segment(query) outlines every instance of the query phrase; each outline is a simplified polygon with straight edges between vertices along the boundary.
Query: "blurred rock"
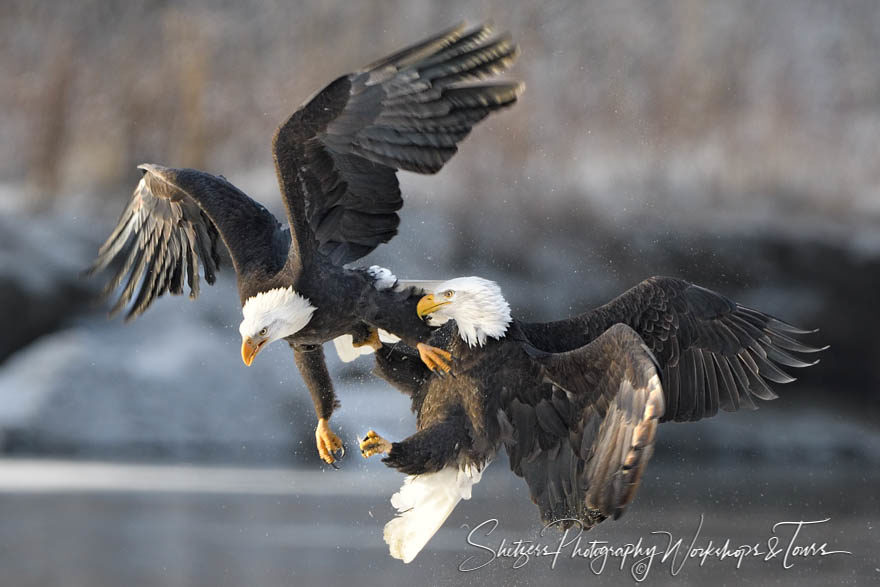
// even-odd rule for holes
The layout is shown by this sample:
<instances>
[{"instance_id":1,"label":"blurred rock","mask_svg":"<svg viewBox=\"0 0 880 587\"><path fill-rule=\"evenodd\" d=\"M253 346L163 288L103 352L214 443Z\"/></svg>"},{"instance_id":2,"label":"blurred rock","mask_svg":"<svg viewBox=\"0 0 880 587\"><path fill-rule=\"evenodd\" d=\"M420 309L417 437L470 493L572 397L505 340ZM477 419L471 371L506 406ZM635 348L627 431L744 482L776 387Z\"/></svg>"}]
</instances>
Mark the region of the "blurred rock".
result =
<instances>
[{"instance_id":1,"label":"blurred rock","mask_svg":"<svg viewBox=\"0 0 880 587\"><path fill-rule=\"evenodd\" d=\"M0 363L11 354L23 348L42 335L57 330L71 318L88 309L88 302L93 296L97 284L83 281L80 277L96 247L97 235L88 232L86 223L57 213L37 215L3 204L3 213L0 217ZM2 198L7 205L9 198L21 196L7 193L12 188L4 188Z\"/></svg>"}]
</instances>

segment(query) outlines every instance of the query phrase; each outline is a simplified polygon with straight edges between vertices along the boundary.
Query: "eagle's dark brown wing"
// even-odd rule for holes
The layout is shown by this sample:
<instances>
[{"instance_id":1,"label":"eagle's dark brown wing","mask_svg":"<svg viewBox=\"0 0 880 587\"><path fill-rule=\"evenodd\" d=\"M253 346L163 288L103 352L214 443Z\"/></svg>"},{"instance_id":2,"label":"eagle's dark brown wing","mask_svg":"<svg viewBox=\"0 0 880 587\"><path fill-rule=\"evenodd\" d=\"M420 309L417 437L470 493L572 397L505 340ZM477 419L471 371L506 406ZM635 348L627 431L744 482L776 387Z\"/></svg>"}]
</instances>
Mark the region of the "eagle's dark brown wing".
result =
<instances>
[{"instance_id":1,"label":"eagle's dark brown wing","mask_svg":"<svg viewBox=\"0 0 880 587\"><path fill-rule=\"evenodd\" d=\"M120 261L103 291L108 297L125 281L124 286L110 314L115 314L130 304L126 319L132 319L146 310L155 299L166 293L181 294L185 278L193 299L199 294L199 264L203 266L206 281L213 285L220 262L219 248L221 241L228 247L238 276L258 272L271 275L285 263L290 238L272 214L223 178L190 169L175 169L147 164L140 166L144 173L114 230L99 250L97 258L86 273L91 274L106 268L116 260Z\"/></svg>"},{"instance_id":2,"label":"eagle's dark brown wing","mask_svg":"<svg viewBox=\"0 0 880 587\"><path fill-rule=\"evenodd\" d=\"M633 498L643 471L652 453L657 422L664 412L664 401L658 373L653 358L638 335L629 327L617 324L586 346L564 353L551 354L536 352L533 359L537 364L535 386L511 386L525 390L516 395L502 391L502 409L511 428L506 444L512 470L526 480L533 500L538 506L545 523L578 520L587 528L608 517L619 517Z\"/></svg>"},{"instance_id":3,"label":"eagle's dark brown wing","mask_svg":"<svg viewBox=\"0 0 880 587\"><path fill-rule=\"evenodd\" d=\"M666 402L665 420L688 421L715 415L719 408L729 411L745 408L755 409L753 397L766 400L777 398L767 382L785 383L795 380L780 367L806 367L814 364L798 357L798 353L811 353L823 350L801 343L796 337L809 333L761 312L738 304L715 292L679 279L667 277L651 277L603 306L574 318L547 323L522 324L523 332L532 344L546 351L560 351L586 344L617 323L627 324L639 334L658 361Z\"/></svg>"},{"instance_id":4,"label":"eagle's dark brown wing","mask_svg":"<svg viewBox=\"0 0 880 587\"><path fill-rule=\"evenodd\" d=\"M515 82L482 83L477 80L505 71L516 58L517 48L506 35L494 36L488 25L466 30L460 25L332 82L279 127L273 142L275 160L298 250L303 248L302 240L316 238L320 250L340 265L360 258L396 235L402 201L396 173L398 169L432 174L440 170L475 124L495 110L513 103L523 87Z\"/></svg>"}]
</instances>

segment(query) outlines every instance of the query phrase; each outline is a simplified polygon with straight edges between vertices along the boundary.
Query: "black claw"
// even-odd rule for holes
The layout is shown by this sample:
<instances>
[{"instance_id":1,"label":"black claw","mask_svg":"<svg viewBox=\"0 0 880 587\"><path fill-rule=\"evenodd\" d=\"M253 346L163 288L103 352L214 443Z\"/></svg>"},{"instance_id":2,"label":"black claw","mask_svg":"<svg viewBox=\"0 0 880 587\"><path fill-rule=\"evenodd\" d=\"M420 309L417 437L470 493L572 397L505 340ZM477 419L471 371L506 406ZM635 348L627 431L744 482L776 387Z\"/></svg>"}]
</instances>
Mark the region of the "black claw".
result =
<instances>
[{"instance_id":1,"label":"black claw","mask_svg":"<svg viewBox=\"0 0 880 587\"><path fill-rule=\"evenodd\" d=\"M338 457L340 460L343 459L346 453L346 447L344 442L339 450L340 455Z\"/></svg>"},{"instance_id":2,"label":"black claw","mask_svg":"<svg viewBox=\"0 0 880 587\"><path fill-rule=\"evenodd\" d=\"M340 470L340 467L334 462L329 463L331 467L335 470Z\"/></svg>"}]
</instances>

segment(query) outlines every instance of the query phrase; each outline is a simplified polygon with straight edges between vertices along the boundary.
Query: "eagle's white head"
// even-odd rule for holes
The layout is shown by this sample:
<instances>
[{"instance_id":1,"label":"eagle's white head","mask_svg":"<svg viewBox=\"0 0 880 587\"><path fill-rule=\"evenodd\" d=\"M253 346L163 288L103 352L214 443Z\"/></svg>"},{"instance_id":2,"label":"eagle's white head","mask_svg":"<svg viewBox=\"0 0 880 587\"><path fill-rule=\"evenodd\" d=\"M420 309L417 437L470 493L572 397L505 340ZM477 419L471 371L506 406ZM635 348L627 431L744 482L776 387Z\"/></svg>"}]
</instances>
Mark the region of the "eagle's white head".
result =
<instances>
[{"instance_id":1,"label":"eagle's white head","mask_svg":"<svg viewBox=\"0 0 880 587\"><path fill-rule=\"evenodd\" d=\"M242 337L242 358L245 364L250 366L256 356L267 344L296 333L307 325L316 309L307 299L294 291L292 287L276 288L258 294L247 299L242 309L243 317L239 330Z\"/></svg>"},{"instance_id":2,"label":"eagle's white head","mask_svg":"<svg viewBox=\"0 0 880 587\"><path fill-rule=\"evenodd\" d=\"M420 317L427 318L430 325L439 325L450 319L455 320L461 337L471 347L484 345L488 337L499 339L503 337L512 320L509 306L496 283L479 277L462 277L443 282L434 288L434 293L422 297L417 306L417 311Z\"/></svg>"}]
</instances>

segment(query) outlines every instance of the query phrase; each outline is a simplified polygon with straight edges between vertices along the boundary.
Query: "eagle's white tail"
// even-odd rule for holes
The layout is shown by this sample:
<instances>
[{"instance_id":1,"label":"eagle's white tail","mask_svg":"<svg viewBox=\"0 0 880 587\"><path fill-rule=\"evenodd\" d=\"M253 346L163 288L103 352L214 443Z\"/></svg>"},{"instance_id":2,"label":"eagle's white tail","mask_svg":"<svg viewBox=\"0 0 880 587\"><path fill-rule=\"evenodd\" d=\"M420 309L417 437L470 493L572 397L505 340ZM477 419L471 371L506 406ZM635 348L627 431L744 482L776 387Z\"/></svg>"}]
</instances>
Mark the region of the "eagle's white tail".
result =
<instances>
[{"instance_id":1,"label":"eagle's white tail","mask_svg":"<svg viewBox=\"0 0 880 587\"><path fill-rule=\"evenodd\" d=\"M480 481L482 470L475 467L460 469L456 467L447 467L437 472L406 477L403 485L399 491L392 496L391 503L398 511L398 515L384 527L384 538L389 547L391 556L407 563L412 561L442 525L461 499L470 499L472 486Z\"/></svg>"}]
</instances>

